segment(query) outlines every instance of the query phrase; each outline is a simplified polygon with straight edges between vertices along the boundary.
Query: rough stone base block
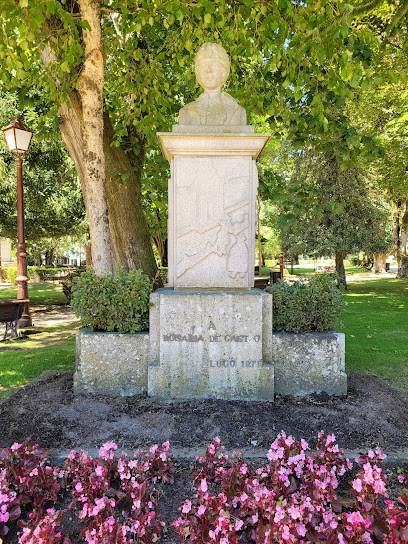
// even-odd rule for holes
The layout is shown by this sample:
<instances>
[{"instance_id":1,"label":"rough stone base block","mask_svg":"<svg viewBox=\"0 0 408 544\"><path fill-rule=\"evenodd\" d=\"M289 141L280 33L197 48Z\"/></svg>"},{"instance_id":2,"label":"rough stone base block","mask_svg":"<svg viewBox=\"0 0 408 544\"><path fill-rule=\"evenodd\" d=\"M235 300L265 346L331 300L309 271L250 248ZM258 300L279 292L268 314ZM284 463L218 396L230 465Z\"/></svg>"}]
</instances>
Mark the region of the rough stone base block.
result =
<instances>
[{"instance_id":1,"label":"rough stone base block","mask_svg":"<svg viewBox=\"0 0 408 544\"><path fill-rule=\"evenodd\" d=\"M295 334L287 333L273 333L273 360L275 372L275 394L300 396L308 394L325 392L331 395L339 396L347 394L347 376L345 372L345 334L336 332L320 333Z\"/></svg>"},{"instance_id":2,"label":"rough stone base block","mask_svg":"<svg viewBox=\"0 0 408 544\"><path fill-rule=\"evenodd\" d=\"M152 305L150 312L150 362L148 370L148 395L160 399L214 398L237 400L274 400L274 372L272 362L272 296L258 289L247 291L199 291L160 289L151 296Z\"/></svg>"},{"instance_id":3,"label":"rough stone base block","mask_svg":"<svg viewBox=\"0 0 408 544\"><path fill-rule=\"evenodd\" d=\"M147 389L147 371L149 348L149 332L125 334L102 332L94 332L90 329L82 329L76 335L76 371L74 375L74 393L100 393L124 396L128 396L145 393Z\"/></svg>"}]
</instances>

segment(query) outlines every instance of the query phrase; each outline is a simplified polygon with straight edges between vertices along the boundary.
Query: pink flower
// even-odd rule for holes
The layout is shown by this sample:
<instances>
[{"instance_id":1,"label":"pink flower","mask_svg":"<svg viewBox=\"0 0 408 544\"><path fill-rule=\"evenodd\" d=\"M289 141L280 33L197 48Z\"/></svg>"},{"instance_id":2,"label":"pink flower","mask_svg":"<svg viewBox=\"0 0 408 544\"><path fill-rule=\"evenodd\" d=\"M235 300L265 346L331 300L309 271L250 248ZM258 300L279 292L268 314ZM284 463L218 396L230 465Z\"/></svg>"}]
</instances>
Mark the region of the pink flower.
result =
<instances>
[{"instance_id":1,"label":"pink flower","mask_svg":"<svg viewBox=\"0 0 408 544\"><path fill-rule=\"evenodd\" d=\"M7 512L3 512L5 513L0 513L0 522L2 522L6 523L9 519L9 513Z\"/></svg>"},{"instance_id":2,"label":"pink flower","mask_svg":"<svg viewBox=\"0 0 408 544\"><path fill-rule=\"evenodd\" d=\"M201 505L198 510L197 512L198 516L202 516L205 512L206 511L206 507L205 505Z\"/></svg>"},{"instance_id":3,"label":"pink flower","mask_svg":"<svg viewBox=\"0 0 408 544\"><path fill-rule=\"evenodd\" d=\"M97 466L95 470L95 471L98 476L102 476L104 471L103 467L101 466Z\"/></svg>"},{"instance_id":4,"label":"pink flower","mask_svg":"<svg viewBox=\"0 0 408 544\"><path fill-rule=\"evenodd\" d=\"M236 520L235 525L234 527L236 531L239 531L242 527L244 524L244 523L241 519L237 519L239 520Z\"/></svg>"},{"instance_id":5,"label":"pink flower","mask_svg":"<svg viewBox=\"0 0 408 544\"><path fill-rule=\"evenodd\" d=\"M354 512L347 514L346 512L345 516L348 522L357 527L360 523L367 527L371 525L371 522L362 517L361 513L358 511L354 511Z\"/></svg>"},{"instance_id":6,"label":"pink flower","mask_svg":"<svg viewBox=\"0 0 408 544\"><path fill-rule=\"evenodd\" d=\"M189 513L191 509L191 502L190 500L186 500L183 505L182 510L183 513Z\"/></svg>"},{"instance_id":7,"label":"pink flower","mask_svg":"<svg viewBox=\"0 0 408 544\"><path fill-rule=\"evenodd\" d=\"M17 443L14 443L11 447L11 449L13 452L18 450L21 446L23 444L20 444L16 442Z\"/></svg>"},{"instance_id":8,"label":"pink flower","mask_svg":"<svg viewBox=\"0 0 408 544\"><path fill-rule=\"evenodd\" d=\"M186 523L185 522L180 516L176 521L172 523L173 527L177 528L184 527L182 526Z\"/></svg>"},{"instance_id":9,"label":"pink flower","mask_svg":"<svg viewBox=\"0 0 408 544\"><path fill-rule=\"evenodd\" d=\"M362 490L362 483L361 479L358 478L352 482L352 486L359 494Z\"/></svg>"},{"instance_id":10,"label":"pink flower","mask_svg":"<svg viewBox=\"0 0 408 544\"><path fill-rule=\"evenodd\" d=\"M205 478L203 479L202 479L200 483L200 488L199 486L198 491L200 491L204 493L206 493L208 488L207 483Z\"/></svg>"},{"instance_id":11,"label":"pink flower","mask_svg":"<svg viewBox=\"0 0 408 544\"><path fill-rule=\"evenodd\" d=\"M307 531L306 526L302 523L296 525L296 528L298 535L302 537L306 535Z\"/></svg>"},{"instance_id":12,"label":"pink flower","mask_svg":"<svg viewBox=\"0 0 408 544\"><path fill-rule=\"evenodd\" d=\"M83 487L81 483L79 481L75 486L75 490L80 493L83 491Z\"/></svg>"},{"instance_id":13,"label":"pink flower","mask_svg":"<svg viewBox=\"0 0 408 544\"><path fill-rule=\"evenodd\" d=\"M117 446L114 442L110 441L108 441L100 448L99 452L99 456L104 459L113 459L114 455L113 452L117 450Z\"/></svg>"}]
</instances>

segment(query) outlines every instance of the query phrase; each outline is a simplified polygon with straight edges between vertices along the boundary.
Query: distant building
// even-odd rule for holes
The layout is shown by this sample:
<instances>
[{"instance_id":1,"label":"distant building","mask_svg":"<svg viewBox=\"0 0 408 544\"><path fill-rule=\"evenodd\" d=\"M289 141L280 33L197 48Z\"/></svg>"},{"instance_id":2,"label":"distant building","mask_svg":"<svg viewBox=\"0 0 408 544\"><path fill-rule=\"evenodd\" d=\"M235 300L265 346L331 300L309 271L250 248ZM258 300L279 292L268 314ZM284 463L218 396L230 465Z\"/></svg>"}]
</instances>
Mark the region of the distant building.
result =
<instances>
[{"instance_id":1,"label":"distant building","mask_svg":"<svg viewBox=\"0 0 408 544\"><path fill-rule=\"evenodd\" d=\"M4 239L5 238L0 238L0 256L2 263L12 262L11 249L11 244Z\"/></svg>"}]
</instances>

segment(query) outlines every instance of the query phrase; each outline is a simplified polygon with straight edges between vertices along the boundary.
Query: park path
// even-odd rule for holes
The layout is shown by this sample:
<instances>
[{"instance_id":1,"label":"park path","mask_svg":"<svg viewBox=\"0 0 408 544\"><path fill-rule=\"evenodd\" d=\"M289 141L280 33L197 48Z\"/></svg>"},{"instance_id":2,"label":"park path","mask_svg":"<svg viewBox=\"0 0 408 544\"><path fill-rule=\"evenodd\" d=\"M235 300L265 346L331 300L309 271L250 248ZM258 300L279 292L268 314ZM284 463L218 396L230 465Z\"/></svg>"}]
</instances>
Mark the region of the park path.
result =
<instances>
[{"instance_id":1,"label":"park path","mask_svg":"<svg viewBox=\"0 0 408 544\"><path fill-rule=\"evenodd\" d=\"M74 313L70 307L66 306L56 306L51 310L45 311L31 312L31 315L34 327L39 327L57 325L70 322L79 321L79 319Z\"/></svg>"}]
</instances>

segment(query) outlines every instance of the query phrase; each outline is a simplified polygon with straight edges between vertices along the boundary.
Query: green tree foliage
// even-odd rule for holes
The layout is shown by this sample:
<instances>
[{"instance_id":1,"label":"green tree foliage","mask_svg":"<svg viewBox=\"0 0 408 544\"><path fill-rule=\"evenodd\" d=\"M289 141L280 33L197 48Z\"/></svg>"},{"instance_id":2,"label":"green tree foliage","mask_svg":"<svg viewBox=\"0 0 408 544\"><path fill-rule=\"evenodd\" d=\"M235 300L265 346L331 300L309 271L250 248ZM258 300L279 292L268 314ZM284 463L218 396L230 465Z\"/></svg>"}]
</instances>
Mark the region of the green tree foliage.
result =
<instances>
[{"instance_id":1,"label":"green tree foliage","mask_svg":"<svg viewBox=\"0 0 408 544\"><path fill-rule=\"evenodd\" d=\"M283 126L292 140L298 144L326 135L322 142L335 142L344 160L350 160L362 142L351 126L343 106L359 87L375 84L375 74L371 67L371 49L376 39L369 29L353 25L351 10L347 3L315 0L309 3L280 0L235 0L231 2L202 0L193 3L181 0L130 0L126 2L111 0L67 0L60 2L52 0L3 0L1 11L0 59L7 68L0 77L8 87L37 85L42 88L53 105L51 115L58 109L63 118L61 131L78 171L87 207L96 266L112 270L115 253L128 265L146 266L150 258L144 241L149 234L145 223L140 221L141 171L156 130L169 130L179 108L198 93L192 69L194 53L204 41L222 43L232 58L232 74L227 88L250 112L268 115L273 130L280 133ZM37 69L40 58L44 63L43 69ZM63 106L66 102L71 106L70 112Z\"/></svg>"},{"instance_id":2,"label":"green tree foliage","mask_svg":"<svg viewBox=\"0 0 408 544\"><path fill-rule=\"evenodd\" d=\"M390 247L390 239L383 232L382 226L387 219L389 212L382 203L370 198L369 181L362 170L357 168L342 169L338 158L333 155L304 152L298 159L294 177L298 183L306 182L313 185L318 194L318 202L314 206L296 210L296 221L291 221L283 228L282 235L285 255L308 254L318 256L336 254L336 269L342 282L345 283L345 275L343 261L347 254L362 251L383 253Z\"/></svg>"},{"instance_id":3,"label":"green tree foliage","mask_svg":"<svg viewBox=\"0 0 408 544\"><path fill-rule=\"evenodd\" d=\"M393 212L395 251L399 267L399 277L408 277L408 268L404 263L408 262L407 252L408 222L407 125L408 112L407 105L408 59L408 0L393 2L379 0L353 2L353 12L359 25L369 29L379 37L378 46L374 51L374 62L377 67L379 88L363 92L359 106L355 116L360 119L360 126L375 135L384 152L383 156L373 164L378 178L378 184L391 204Z\"/></svg>"}]
</instances>

